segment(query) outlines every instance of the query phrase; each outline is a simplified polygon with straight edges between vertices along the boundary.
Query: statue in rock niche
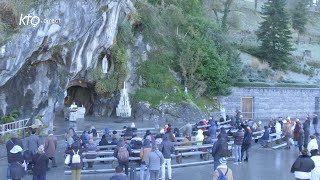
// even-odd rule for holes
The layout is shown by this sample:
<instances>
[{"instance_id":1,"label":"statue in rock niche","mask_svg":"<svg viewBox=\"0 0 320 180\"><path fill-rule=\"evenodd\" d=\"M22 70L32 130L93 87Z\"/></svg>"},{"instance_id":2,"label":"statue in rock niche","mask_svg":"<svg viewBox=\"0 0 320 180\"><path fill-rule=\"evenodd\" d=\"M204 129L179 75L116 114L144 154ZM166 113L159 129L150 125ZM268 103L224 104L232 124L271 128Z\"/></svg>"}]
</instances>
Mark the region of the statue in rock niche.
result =
<instances>
[{"instance_id":1,"label":"statue in rock niche","mask_svg":"<svg viewBox=\"0 0 320 180\"><path fill-rule=\"evenodd\" d=\"M102 60L102 73L104 73L104 74L108 73L108 61L106 55Z\"/></svg>"}]
</instances>

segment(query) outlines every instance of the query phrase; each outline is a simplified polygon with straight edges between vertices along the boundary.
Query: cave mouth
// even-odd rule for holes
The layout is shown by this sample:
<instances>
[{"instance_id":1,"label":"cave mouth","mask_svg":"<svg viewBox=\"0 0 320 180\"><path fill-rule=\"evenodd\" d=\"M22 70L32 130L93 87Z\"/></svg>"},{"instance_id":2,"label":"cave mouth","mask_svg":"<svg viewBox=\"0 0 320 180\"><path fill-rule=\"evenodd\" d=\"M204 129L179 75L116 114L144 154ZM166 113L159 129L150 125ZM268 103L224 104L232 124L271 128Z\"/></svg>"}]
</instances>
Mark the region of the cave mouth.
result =
<instances>
[{"instance_id":1,"label":"cave mouth","mask_svg":"<svg viewBox=\"0 0 320 180\"><path fill-rule=\"evenodd\" d=\"M64 104L66 107L70 107L70 105L74 102L79 107L85 107L86 111L85 115L92 115L93 113L93 105L95 98L95 92L93 84L89 82L82 80L72 80L74 81L70 81L68 86L67 89L67 95L64 100Z\"/></svg>"}]
</instances>

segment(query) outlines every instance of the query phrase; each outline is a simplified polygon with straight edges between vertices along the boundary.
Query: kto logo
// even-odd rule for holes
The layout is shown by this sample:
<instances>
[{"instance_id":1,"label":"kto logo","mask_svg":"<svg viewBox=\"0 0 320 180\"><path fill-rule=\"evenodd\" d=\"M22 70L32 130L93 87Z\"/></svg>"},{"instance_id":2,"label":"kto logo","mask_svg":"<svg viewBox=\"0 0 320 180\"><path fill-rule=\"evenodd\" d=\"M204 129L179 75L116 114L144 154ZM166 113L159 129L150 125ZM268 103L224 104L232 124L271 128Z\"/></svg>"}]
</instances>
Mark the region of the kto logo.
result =
<instances>
[{"instance_id":1,"label":"kto logo","mask_svg":"<svg viewBox=\"0 0 320 180\"><path fill-rule=\"evenodd\" d=\"M20 17L19 25L29 25L29 24L33 26L37 26L40 22L41 21L39 17L37 16L33 16L29 14L25 16L24 17L22 13Z\"/></svg>"}]
</instances>

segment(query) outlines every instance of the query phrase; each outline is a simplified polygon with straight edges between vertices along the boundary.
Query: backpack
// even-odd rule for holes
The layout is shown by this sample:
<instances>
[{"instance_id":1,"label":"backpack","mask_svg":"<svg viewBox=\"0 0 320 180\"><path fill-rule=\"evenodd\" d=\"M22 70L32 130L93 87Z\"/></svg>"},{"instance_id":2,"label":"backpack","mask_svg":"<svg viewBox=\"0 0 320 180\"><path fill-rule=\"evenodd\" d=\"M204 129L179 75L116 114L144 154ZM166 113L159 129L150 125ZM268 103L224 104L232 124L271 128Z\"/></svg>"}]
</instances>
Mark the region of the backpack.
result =
<instances>
[{"instance_id":1,"label":"backpack","mask_svg":"<svg viewBox=\"0 0 320 180\"><path fill-rule=\"evenodd\" d=\"M123 146L118 149L118 153L117 156L118 160L122 162L127 162L129 159L129 153L126 146L125 145Z\"/></svg>"},{"instance_id":2,"label":"backpack","mask_svg":"<svg viewBox=\"0 0 320 180\"><path fill-rule=\"evenodd\" d=\"M217 180L228 180L226 176L226 175L228 172L228 167L226 172L224 175L222 172L218 167L217 170L219 172L219 176L218 176Z\"/></svg>"},{"instance_id":3,"label":"backpack","mask_svg":"<svg viewBox=\"0 0 320 180\"><path fill-rule=\"evenodd\" d=\"M80 157L80 156L79 153L78 155L79 151L78 149L76 154L74 150L71 151L73 151L72 162L71 160L72 164L79 163L81 162Z\"/></svg>"}]
</instances>

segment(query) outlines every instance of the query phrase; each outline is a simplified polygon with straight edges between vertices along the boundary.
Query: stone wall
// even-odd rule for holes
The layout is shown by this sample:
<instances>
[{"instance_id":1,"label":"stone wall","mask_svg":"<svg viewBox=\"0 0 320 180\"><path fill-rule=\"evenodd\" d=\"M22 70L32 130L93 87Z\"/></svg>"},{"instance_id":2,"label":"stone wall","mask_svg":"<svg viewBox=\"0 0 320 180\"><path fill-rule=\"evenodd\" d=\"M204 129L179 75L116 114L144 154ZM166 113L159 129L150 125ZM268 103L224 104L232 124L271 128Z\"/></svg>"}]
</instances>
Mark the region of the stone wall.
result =
<instances>
[{"instance_id":1,"label":"stone wall","mask_svg":"<svg viewBox=\"0 0 320 180\"><path fill-rule=\"evenodd\" d=\"M242 105L242 97L253 97L253 109L254 119L268 119L271 117L276 117L280 116L284 117L289 116L293 118L305 118L307 113L310 113L310 115L316 111L316 97L320 97L320 88L280 88L274 87L270 88L262 87L248 87L246 88L233 88L231 96L223 97L220 100L221 104L225 107L227 114L234 115L237 109L243 112Z\"/></svg>"}]
</instances>

